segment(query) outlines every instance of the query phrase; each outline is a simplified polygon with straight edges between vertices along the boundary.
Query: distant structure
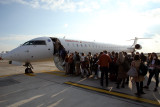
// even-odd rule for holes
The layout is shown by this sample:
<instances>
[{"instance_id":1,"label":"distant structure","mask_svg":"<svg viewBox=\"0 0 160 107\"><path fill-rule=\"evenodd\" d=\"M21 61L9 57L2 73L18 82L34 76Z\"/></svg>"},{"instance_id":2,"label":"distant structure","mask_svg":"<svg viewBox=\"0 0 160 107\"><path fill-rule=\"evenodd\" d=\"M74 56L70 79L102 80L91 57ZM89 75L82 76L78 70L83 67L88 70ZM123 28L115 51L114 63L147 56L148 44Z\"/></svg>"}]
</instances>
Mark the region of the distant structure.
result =
<instances>
[{"instance_id":1,"label":"distant structure","mask_svg":"<svg viewBox=\"0 0 160 107\"><path fill-rule=\"evenodd\" d=\"M0 54L0 60L4 60L2 58L2 55L9 52L10 51L2 51Z\"/></svg>"}]
</instances>

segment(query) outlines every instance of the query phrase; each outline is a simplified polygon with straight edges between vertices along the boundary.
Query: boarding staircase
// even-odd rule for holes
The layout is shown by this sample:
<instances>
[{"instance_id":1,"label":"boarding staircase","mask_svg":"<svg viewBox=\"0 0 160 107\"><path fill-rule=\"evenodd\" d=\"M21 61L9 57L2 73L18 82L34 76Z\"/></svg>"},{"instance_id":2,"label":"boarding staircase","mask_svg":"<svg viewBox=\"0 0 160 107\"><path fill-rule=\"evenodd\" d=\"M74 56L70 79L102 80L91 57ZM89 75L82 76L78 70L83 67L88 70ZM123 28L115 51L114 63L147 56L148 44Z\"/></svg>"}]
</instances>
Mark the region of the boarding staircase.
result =
<instances>
[{"instance_id":1,"label":"boarding staircase","mask_svg":"<svg viewBox=\"0 0 160 107\"><path fill-rule=\"evenodd\" d=\"M53 55L53 59L56 66L60 71L65 71L64 67L65 69L65 67L63 63L63 60L57 55Z\"/></svg>"}]
</instances>

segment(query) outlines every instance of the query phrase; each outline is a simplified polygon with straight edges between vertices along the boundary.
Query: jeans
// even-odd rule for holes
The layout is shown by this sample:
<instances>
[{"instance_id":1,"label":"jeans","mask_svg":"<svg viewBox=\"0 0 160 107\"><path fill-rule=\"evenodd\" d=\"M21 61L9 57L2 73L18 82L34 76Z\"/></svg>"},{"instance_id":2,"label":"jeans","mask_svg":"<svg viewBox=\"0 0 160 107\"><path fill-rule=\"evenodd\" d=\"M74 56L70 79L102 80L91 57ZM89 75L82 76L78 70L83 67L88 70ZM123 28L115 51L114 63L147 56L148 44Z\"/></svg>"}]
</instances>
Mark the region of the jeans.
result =
<instances>
[{"instance_id":1,"label":"jeans","mask_svg":"<svg viewBox=\"0 0 160 107\"><path fill-rule=\"evenodd\" d=\"M151 82L151 80L153 76L154 75L155 75L156 85L156 89L158 87L159 81L159 70L157 69L153 69L155 70L149 70L149 77L147 82L147 86L149 86Z\"/></svg>"},{"instance_id":2,"label":"jeans","mask_svg":"<svg viewBox=\"0 0 160 107\"><path fill-rule=\"evenodd\" d=\"M139 82L136 82L137 93L141 94L143 91L143 81Z\"/></svg>"},{"instance_id":3,"label":"jeans","mask_svg":"<svg viewBox=\"0 0 160 107\"><path fill-rule=\"evenodd\" d=\"M106 78L106 86L108 86L108 71L109 71L108 67L100 67L101 73L100 85L103 86L104 74Z\"/></svg>"}]
</instances>

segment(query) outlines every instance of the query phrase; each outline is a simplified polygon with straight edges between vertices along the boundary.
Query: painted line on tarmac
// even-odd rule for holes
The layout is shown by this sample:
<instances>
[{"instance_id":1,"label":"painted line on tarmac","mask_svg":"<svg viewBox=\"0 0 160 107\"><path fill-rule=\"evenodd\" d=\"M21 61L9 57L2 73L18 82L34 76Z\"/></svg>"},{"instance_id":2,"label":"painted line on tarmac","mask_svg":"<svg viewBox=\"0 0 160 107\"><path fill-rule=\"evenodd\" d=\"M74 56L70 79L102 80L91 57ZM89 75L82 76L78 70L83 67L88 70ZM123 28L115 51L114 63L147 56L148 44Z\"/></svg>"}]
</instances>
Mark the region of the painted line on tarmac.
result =
<instances>
[{"instance_id":1,"label":"painted line on tarmac","mask_svg":"<svg viewBox=\"0 0 160 107\"><path fill-rule=\"evenodd\" d=\"M13 76L19 75L23 75L21 74L15 74L11 75L4 75L0 76L0 78ZM31 76L35 76L37 75L31 74L25 74L24 75Z\"/></svg>"},{"instance_id":2,"label":"painted line on tarmac","mask_svg":"<svg viewBox=\"0 0 160 107\"><path fill-rule=\"evenodd\" d=\"M24 75L31 76L36 76L36 75L32 73L28 73Z\"/></svg>"},{"instance_id":3,"label":"painted line on tarmac","mask_svg":"<svg viewBox=\"0 0 160 107\"><path fill-rule=\"evenodd\" d=\"M53 72L62 73L66 73L63 71L51 70L47 71L41 71L40 73Z\"/></svg>"},{"instance_id":4,"label":"painted line on tarmac","mask_svg":"<svg viewBox=\"0 0 160 107\"><path fill-rule=\"evenodd\" d=\"M0 78L12 76L22 75L20 74L12 74L10 75L1 75Z\"/></svg>"},{"instance_id":5,"label":"painted line on tarmac","mask_svg":"<svg viewBox=\"0 0 160 107\"><path fill-rule=\"evenodd\" d=\"M59 72L66 73L64 71L60 71L54 70L56 71L52 70L50 71L53 72Z\"/></svg>"},{"instance_id":6,"label":"painted line on tarmac","mask_svg":"<svg viewBox=\"0 0 160 107\"><path fill-rule=\"evenodd\" d=\"M156 105L160 105L160 103L157 101L155 101L151 100L138 97L125 94L117 92L113 92L103 89L90 86L77 83L71 82L65 82L65 84L66 84L78 87L90 90L98 92L107 94L119 97L132 100L136 101L143 102Z\"/></svg>"},{"instance_id":7,"label":"painted line on tarmac","mask_svg":"<svg viewBox=\"0 0 160 107\"><path fill-rule=\"evenodd\" d=\"M67 77L67 75L55 73L53 72L42 72L44 73L54 75L58 76Z\"/></svg>"},{"instance_id":8,"label":"painted line on tarmac","mask_svg":"<svg viewBox=\"0 0 160 107\"><path fill-rule=\"evenodd\" d=\"M0 79L2 77L6 77L13 76L15 74L11 75L4 75L0 76Z\"/></svg>"},{"instance_id":9,"label":"painted line on tarmac","mask_svg":"<svg viewBox=\"0 0 160 107\"><path fill-rule=\"evenodd\" d=\"M64 71L55 71L51 70L53 71L41 71L41 73L46 73L59 76L68 77L66 76L61 74L57 74L58 72L61 73L60 72L64 73ZM10 75L1 75L0 78L12 76L21 75L23 74L12 74ZM35 74L31 73L27 74L25 74L23 75L30 76L37 76L35 75L36 73ZM57 73L53 73L53 72L57 72Z\"/></svg>"}]
</instances>

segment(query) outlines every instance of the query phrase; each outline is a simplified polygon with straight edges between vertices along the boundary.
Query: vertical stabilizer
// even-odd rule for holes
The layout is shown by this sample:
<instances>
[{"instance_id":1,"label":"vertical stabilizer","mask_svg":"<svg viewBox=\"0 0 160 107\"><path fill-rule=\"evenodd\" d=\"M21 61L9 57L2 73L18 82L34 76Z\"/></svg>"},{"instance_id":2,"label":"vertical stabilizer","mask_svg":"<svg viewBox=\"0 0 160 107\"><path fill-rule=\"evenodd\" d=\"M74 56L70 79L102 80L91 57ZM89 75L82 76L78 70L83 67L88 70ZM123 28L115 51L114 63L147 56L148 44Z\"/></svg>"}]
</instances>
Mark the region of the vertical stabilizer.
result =
<instances>
[{"instance_id":1,"label":"vertical stabilizer","mask_svg":"<svg viewBox=\"0 0 160 107\"><path fill-rule=\"evenodd\" d=\"M139 38L135 37L135 39L130 39L133 40L134 40L134 42L132 46L130 47L135 47L135 45L136 45Z\"/></svg>"}]
</instances>

